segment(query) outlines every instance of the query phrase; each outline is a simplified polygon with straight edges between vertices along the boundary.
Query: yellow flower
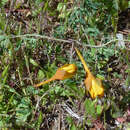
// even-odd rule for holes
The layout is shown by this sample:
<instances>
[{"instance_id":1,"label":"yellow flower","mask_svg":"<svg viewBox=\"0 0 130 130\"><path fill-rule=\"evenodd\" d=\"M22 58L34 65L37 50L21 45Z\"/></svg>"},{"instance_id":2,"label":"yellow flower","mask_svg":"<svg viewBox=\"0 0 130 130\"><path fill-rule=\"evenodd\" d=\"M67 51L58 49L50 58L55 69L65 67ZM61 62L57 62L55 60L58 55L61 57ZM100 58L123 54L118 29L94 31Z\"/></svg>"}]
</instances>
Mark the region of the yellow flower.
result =
<instances>
[{"instance_id":1,"label":"yellow flower","mask_svg":"<svg viewBox=\"0 0 130 130\"><path fill-rule=\"evenodd\" d=\"M57 79L63 80L69 78L71 78L74 74L75 76L75 74L77 70L77 68L75 64L67 64L63 66L58 69L56 75L57 75Z\"/></svg>"},{"instance_id":2,"label":"yellow flower","mask_svg":"<svg viewBox=\"0 0 130 130\"><path fill-rule=\"evenodd\" d=\"M89 91L90 94L93 99L95 99L98 95L100 97L104 96L104 89L102 83L100 79L96 78L92 75L88 74L90 75L86 77L85 82L86 87L87 91Z\"/></svg>"},{"instance_id":3,"label":"yellow flower","mask_svg":"<svg viewBox=\"0 0 130 130\"><path fill-rule=\"evenodd\" d=\"M75 64L67 64L63 66L58 69L53 77L45 81L43 81L40 83L33 86L38 87L45 84L50 82L54 80L63 80L69 78L70 78L75 75L75 74L77 70L77 68Z\"/></svg>"},{"instance_id":4,"label":"yellow flower","mask_svg":"<svg viewBox=\"0 0 130 130\"><path fill-rule=\"evenodd\" d=\"M88 68L86 64L84 59L76 47L75 49L84 67L87 74L85 81L86 90L89 91L90 94L93 99L97 97L97 96L101 97L104 96L104 89L102 83L103 82L99 79L94 77L93 75Z\"/></svg>"}]
</instances>

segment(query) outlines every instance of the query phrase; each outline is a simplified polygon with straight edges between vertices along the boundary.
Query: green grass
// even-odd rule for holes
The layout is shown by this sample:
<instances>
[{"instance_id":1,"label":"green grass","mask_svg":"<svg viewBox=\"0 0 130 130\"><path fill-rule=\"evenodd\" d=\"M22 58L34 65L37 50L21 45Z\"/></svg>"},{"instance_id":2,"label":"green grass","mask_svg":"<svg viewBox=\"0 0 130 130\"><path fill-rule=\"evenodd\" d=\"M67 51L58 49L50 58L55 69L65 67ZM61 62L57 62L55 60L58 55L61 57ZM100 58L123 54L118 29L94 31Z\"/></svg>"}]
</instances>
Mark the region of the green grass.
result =
<instances>
[{"instance_id":1,"label":"green grass","mask_svg":"<svg viewBox=\"0 0 130 130\"><path fill-rule=\"evenodd\" d=\"M115 36L117 29L118 12L121 11L120 4L115 1L117 0L111 1L111 7L109 2L95 0L92 3L90 0L86 1L69 2L65 0L62 2L57 3L49 0L44 1L40 0L32 1L16 4L16 1L10 3L6 0L2 0L0 13L0 129L6 129L10 128L17 129L35 129L64 128L74 130L78 129L81 130L96 127L96 121L99 121L103 128L107 128L113 125L115 129L127 127L128 123L126 120L124 124L116 125L114 121L119 117L123 117L128 109L130 100L129 97L130 93L128 92L130 83L129 76L130 71L129 66L129 51L127 47L123 49L117 46L118 41ZM92 100L88 94L84 100L85 90L84 82L86 75L81 62L79 60L75 52L74 47L78 47L90 69L94 75L102 79L103 79L103 84L105 88L105 94L103 98ZM78 69L77 73L73 78L62 81L54 81L39 88L35 88L33 84L38 83L43 80L50 78L56 72L57 68L67 63L73 63L77 65ZM19 18L8 11L12 8L17 10L16 14L21 12L20 18ZM124 39L126 46L130 40L129 34ZM23 13L28 9L28 15ZM127 9L127 4L123 6ZM5 16L8 12L9 16Z\"/></svg>"}]
</instances>

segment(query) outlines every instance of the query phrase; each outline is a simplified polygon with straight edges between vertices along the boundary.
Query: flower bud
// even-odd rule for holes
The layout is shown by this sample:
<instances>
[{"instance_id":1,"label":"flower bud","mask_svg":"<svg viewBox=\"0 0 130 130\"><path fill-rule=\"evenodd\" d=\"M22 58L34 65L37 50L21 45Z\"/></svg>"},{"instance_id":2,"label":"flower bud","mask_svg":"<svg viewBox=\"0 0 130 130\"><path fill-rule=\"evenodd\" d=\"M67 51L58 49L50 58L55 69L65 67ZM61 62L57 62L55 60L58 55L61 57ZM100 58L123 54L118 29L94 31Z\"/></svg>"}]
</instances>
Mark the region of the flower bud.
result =
<instances>
[{"instance_id":1,"label":"flower bud","mask_svg":"<svg viewBox=\"0 0 130 130\"><path fill-rule=\"evenodd\" d=\"M92 73L90 71L86 63L85 62L84 58L82 56L77 48L75 48L76 51L82 63L87 74L85 81L86 90L89 91L90 94L93 99L97 97L97 96L102 97L104 94L104 89L102 85L102 81L99 79L94 77Z\"/></svg>"},{"instance_id":2,"label":"flower bud","mask_svg":"<svg viewBox=\"0 0 130 130\"><path fill-rule=\"evenodd\" d=\"M70 78L75 75L75 74L77 70L77 68L75 64L67 64L63 66L58 69L55 75L56 79L63 80L69 78Z\"/></svg>"},{"instance_id":3,"label":"flower bud","mask_svg":"<svg viewBox=\"0 0 130 130\"><path fill-rule=\"evenodd\" d=\"M49 79L45 81L43 81L40 83L33 86L38 87L40 87L38 86L44 85L54 80L62 80L70 78L75 75L75 74L77 70L77 68L75 64L67 64L59 68L56 72L54 76L53 76Z\"/></svg>"},{"instance_id":4,"label":"flower bud","mask_svg":"<svg viewBox=\"0 0 130 130\"><path fill-rule=\"evenodd\" d=\"M58 69L62 70L67 71L65 72L71 73L71 74L76 72L77 70L77 68L75 64L67 64Z\"/></svg>"},{"instance_id":5,"label":"flower bud","mask_svg":"<svg viewBox=\"0 0 130 130\"><path fill-rule=\"evenodd\" d=\"M93 79L92 77L90 81L87 80L87 77L85 81L86 88L88 88L88 90L92 98L95 99L98 95L100 97L104 96L104 89L102 85L102 83L100 79L97 79L93 77ZM88 87L88 82L91 82L89 88Z\"/></svg>"}]
</instances>

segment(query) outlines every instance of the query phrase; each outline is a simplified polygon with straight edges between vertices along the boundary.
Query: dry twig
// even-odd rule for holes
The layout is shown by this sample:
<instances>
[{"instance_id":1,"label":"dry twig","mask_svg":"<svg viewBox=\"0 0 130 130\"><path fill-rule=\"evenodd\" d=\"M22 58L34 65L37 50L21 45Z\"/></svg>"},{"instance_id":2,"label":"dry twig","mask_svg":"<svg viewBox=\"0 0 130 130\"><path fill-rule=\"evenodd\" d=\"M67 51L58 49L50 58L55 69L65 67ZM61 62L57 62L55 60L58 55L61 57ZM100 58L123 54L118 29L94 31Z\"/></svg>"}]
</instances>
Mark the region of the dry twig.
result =
<instances>
[{"instance_id":1,"label":"dry twig","mask_svg":"<svg viewBox=\"0 0 130 130\"><path fill-rule=\"evenodd\" d=\"M49 40L54 41L62 42L67 43L73 43L73 42L84 47L97 48L101 48L106 46L114 42L117 42L118 40L119 39L114 39L109 41L109 42L99 45L95 46L97 45L86 45L76 40L72 39L67 40L55 38L56 37L52 37L36 34L26 34L24 35L20 35L14 36L16 35L6 36L5 34L5 37L10 38L20 38L31 37L35 37ZM129 42L130 42L130 40L123 40Z\"/></svg>"}]
</instances>

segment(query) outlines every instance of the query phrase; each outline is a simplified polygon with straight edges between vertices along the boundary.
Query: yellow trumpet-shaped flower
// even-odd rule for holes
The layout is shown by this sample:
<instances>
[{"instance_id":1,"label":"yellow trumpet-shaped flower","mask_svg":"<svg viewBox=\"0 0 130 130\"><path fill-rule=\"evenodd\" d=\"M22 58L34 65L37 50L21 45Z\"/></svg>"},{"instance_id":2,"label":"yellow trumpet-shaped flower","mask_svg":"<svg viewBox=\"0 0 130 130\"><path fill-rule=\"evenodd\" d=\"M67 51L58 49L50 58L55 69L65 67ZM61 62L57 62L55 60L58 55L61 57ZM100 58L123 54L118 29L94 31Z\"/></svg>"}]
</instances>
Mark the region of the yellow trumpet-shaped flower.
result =
<instances>
[{"instance_id":1,"label":"yellow trumpet-shaped flower","mask_svg":"<svg viewBox=\"0 0 130 130\"><path fill-rule=\"evenodd\" d=\"M38 87L40 86L48 83L54 80L63 80L69 78L70 78L75 75L75 74L77 70L77 68L75 64L65 64L65 65L59 68L56 72L54 76L51 76L53 77L45 81L43 81L40 83L33 86Z\"/></svg>"},{"instance_id":2,"label":"yellow trumpet-shaped flower","mask_svg":"<svg viewBox=\"0 0 130 130\"><path fill-rule=\"evenodd\" d=\"M87 74L85 81L86 90L89 91L90 94L93 99L97 97L97 96L102 97L104 94L104 88L102 84L102 81L99 79L94 77L93 74L92 74L87 66L87 64L86 64L84 59L77 48L75 48L76 51L82 63Z\"/></svg>"}]
</instances>

